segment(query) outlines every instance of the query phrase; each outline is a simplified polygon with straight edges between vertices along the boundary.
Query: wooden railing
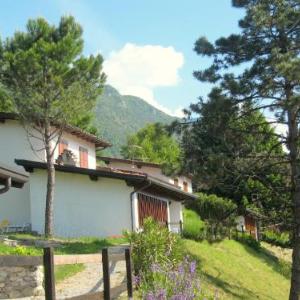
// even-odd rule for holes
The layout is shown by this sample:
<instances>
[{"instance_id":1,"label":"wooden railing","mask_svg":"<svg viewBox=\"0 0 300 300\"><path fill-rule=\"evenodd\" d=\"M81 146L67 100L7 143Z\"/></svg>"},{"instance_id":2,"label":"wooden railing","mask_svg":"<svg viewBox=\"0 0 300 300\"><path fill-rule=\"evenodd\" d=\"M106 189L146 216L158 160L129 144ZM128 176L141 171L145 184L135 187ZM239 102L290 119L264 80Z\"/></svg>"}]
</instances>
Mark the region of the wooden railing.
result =
<instances>
[{"instance_id":1,"label":"wooden railing","mask_svg":"<svg viewBox=\"0 0 300 300\"><path fill-rule=\"evenodd\" d=\"M127 291L128 298L132 300L133 294L132 267L130 249L125 249L124 254L119 254L109 253L107 248L103 249L101 254L58 255L54 255L53 248L44 248L44 252L43 256L0 256L0 267L34 266L44 265L45 300L56 300L55 279L54 270L55 265L60 265L89 263L102 264L103 274L103 291L72 297L66 300L98 300L102 299L107 300L114 299L123 292ZM126 282L111 288L110 281L110 275L109 264L110 262L115 263L121 261L126 261Z\"/></svg>"}]
</instances>

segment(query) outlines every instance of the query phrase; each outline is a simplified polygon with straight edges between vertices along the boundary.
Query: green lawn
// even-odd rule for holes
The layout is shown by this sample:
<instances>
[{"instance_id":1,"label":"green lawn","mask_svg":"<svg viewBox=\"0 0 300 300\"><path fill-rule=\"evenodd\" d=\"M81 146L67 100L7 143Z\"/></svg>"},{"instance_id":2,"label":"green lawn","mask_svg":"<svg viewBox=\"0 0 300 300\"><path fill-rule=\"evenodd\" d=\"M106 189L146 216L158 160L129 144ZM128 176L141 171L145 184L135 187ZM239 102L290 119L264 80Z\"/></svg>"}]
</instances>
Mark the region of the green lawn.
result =
<instances>
[{"instance_id":1,"label":"green lawn","mask_svg":"<svg viewBox=\"0 0 300 300\"><path fill-rule=\"evenodd\" d=\"M286 264L283 264L274 257L263 250L258 252L238 242L231 240L225 240L221 242L211 244L207 242L197 242L190 240L185 240L184 243L189 254L195 258L198 262L204 291L208 291L211 296L217 291L219 299L243 299L247 300L260 299L272 299L281 300L288 299L289 285L289 280L288 275L281 275L286 273Z\"/></svg>"},{"instance_id":2,"label":"green lawn","mask_svg":"<svg viewBox=\"0 0 300 300\"><path fill-rule=\"evenodd\" d=\"M52 240L61 245L55 249L55 254L91 254L99 252L106 247L122 244L127 241L123 238L111 238L103 239L87 237L86 238L70 239L66 239L56 238ZM34 255L38 256L43 254L43 250L41 247L31 246L23 246L11 247L0 243L0 255ZM83 264L75 264L71 265L64 265L55 267L55 278L57 283L80 272L85 268ZM28 234L11 234L8 238L15 240L23 240L25 239L30 240L34 239L36 240L43 239L40 237Z\"/></svg>"}]
</instances>

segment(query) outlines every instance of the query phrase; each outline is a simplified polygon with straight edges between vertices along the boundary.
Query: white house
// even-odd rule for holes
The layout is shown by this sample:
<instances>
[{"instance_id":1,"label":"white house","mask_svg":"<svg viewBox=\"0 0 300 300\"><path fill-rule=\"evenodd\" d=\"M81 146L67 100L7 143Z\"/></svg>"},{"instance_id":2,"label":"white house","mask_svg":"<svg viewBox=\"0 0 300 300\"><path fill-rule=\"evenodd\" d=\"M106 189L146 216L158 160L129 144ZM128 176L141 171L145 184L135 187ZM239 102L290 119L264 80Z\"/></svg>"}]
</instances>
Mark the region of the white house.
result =
<instances>
[{"instance_id":1,"label":"white house","mask_svg":"<svg viewBox=\"0 0 300 300\"><path fill-rule=\"evenodd\" d=\"M178 231L180 222L182 222L182 201L195 198L192 194L190 179L186 177L181 177L176 181L163 175L159 167L146 163L138 162L144 166L135 168L128 167L129 163L123 165L102 167L96 165L96 149L103 149L110 146L110 144L73 126L68 126L63 133L61 141L56 150L55 155L61 163L56 165L56 178L54 208L54 235L65 237L92 236L109 236L120 235L124 229L136 230L142 226L144 218L150 215L162 223L167 223L171 230ZM29 222L33 231L43 234L47 176L44 150L37 152L31 149L42 149L39 139L28 138L27 133L18 120L16 115L8 113L0 113L0 160L9 166L22 172L26 170L29 174L28 182L24 184L23 189L13 189L0 196L0 221L7 220L12 224L20 225ZM62 158L70 150L76 162L70 164Z\"/></svg>"}]
</instances>

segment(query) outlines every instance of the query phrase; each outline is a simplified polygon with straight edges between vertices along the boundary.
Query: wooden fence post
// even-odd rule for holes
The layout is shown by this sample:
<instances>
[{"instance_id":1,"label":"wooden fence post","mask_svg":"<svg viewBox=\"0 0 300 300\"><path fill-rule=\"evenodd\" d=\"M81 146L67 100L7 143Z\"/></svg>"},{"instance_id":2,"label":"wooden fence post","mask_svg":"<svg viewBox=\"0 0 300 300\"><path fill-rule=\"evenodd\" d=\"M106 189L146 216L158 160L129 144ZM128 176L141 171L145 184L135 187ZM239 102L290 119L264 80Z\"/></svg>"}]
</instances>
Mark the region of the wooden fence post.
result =
<instances>
[{"instance_id":1,"label":"wooden fence post","mask_svg":"<svg viewBox=\"0 0 300 300\"><path fill-rule=\"evenodd\" d=\"M103 276L104 294L104 300L110 300L110 278L109 263L108 250L109 249L105 248L103 249L102 250L102 260Z\"/></svg>"},{"instance_id":2,"label":"wooden fence post","mask_svg":"<svg viewBox=\"0 0 300 300\"><path fill-rule=\"evenodd\" d=\"M133 291L132 274L132 270L131 255L129 247L128 249L125 249L125 254L126 266L127 284L127 291L128 297L129 299L133 299Z\"/></svg>"},{"instance_id":3,"label":"wooden fence post","mask_svg":"<svg viewBox=\"0 0 300 300\"><path fill-rule=\"evenodd\" d=\"M179 222L180 231L180 235L183 236L183 223L181 219Z\"/></svg>"},{"instance_id":4,"label":"wooden fence post","mask_svg":"<svg viewBox=\"0 0 300 300\"><path fill-rule=\"evenodd\" d=\"M45 299L48 300L56 300L55 286L54 267L54 263L53 248L48 247L44 249L43 261L44 265L44 274L45 280L44 278L45 284Z\"/></svg>"}]
</instances>

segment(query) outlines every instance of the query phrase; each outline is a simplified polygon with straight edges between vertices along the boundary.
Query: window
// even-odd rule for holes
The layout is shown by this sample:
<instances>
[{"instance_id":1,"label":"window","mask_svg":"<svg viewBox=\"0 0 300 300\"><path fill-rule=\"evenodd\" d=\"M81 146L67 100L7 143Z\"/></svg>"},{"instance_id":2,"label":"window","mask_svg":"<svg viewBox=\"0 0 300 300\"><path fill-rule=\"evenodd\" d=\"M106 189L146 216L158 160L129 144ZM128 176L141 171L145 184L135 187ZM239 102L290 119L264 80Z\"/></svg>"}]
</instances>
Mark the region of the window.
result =
<instances>
[{"instance_id":1,"label":"window","mask_svg":"<svg viewBox=\"0 0 300 300\"><path fill-rule=\"evenodd\" d=\"M88 150L86 148L80 147L79 148L79 155L80 167L84 168L88 168Z\"/></svg>"},{"instance_id":2,"label":"window","mask_svg":"<svg viewBox=\"0 0 300 300\"><path fill-rule=\"evenodd\" d=\"M178 178L174 178L174 185L178 187Z\"/></svg>"},{"instance_id":3,"label":"window","mask_svg":"<svg viewBox=\"0 0 300 300\"><path fill-rule=\"evenodd\" d=\"M68 143L67 141L62 139L59 144L59 155L61 155L64 151L64 150L68 149Z\"/></svg>"},{"instance_id":4,"label":"window","mask_svg":"<svg viewBox=\"0 0 300 300\"><path fill-rule=\"evenodd\" d=\"M183 188L184 192L188 192L188 184L185 180L183 183Z\"/></svg>"}]
</instances>

